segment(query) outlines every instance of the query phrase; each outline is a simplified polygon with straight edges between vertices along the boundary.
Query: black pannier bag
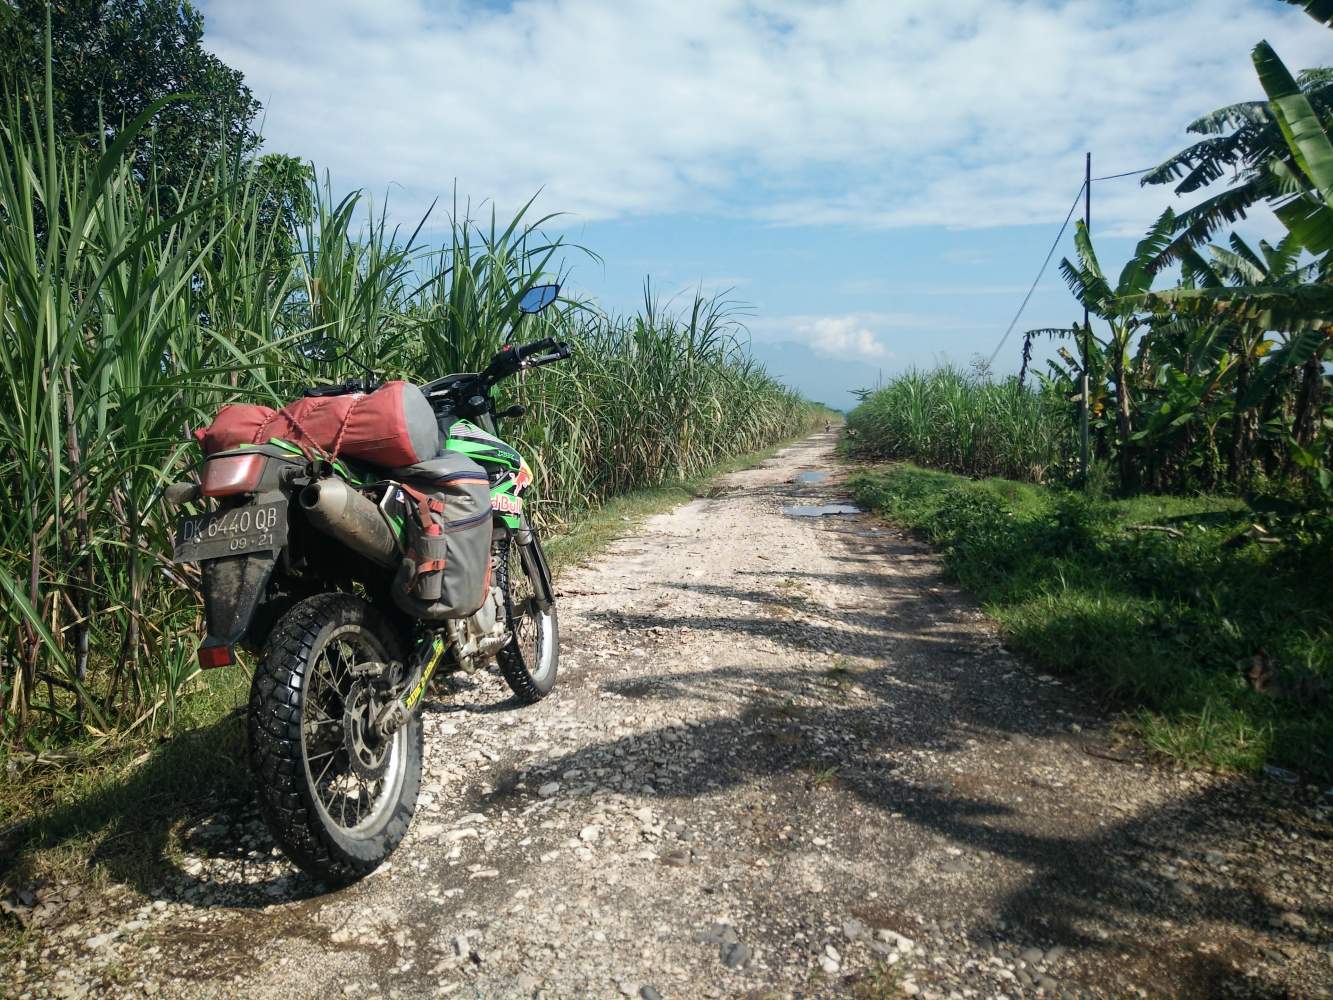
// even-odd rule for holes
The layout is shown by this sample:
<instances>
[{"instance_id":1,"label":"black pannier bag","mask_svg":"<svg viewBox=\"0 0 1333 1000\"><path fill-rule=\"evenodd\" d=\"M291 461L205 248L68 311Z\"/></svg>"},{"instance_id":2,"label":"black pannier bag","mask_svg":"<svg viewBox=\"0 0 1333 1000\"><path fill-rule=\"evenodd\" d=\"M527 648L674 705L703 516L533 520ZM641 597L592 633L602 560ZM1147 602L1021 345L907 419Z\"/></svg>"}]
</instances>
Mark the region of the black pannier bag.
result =
<instances>
[{"instance_id":1,"label":"black pannier bag","mask_svg":"<svg viewBox=\"0 0 1333 1000\"><path fill-rule=\"evenodd\" d=\"M441 457L392 471L397 482L391 506L403 516L405 553L391 589L397 605L415 618L431 620L467 617L479 609L486 598L490 586L492 523L488 477L484 469L461 453L447 452Z\"/></svg>"}]
</instances>

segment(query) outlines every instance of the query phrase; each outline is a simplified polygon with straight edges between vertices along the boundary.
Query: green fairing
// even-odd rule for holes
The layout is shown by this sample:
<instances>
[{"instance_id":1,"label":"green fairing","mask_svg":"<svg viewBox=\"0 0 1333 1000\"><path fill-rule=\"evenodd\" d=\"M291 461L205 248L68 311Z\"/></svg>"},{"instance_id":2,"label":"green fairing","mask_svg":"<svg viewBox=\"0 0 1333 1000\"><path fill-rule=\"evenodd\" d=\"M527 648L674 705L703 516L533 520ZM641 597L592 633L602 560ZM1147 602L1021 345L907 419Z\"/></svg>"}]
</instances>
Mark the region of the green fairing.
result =
<instances>
[{"instance_id":1,"label":"green fairing","mask_svg":"<svg viewBox=\"0 0 1333 1000\"><path fill-rule=\"evenodd\" d=\"M507 473L492 483L490 491L493 503L497 497L505 496L521 507L518 485L518 474L525 464L517 451L483 429L465 420L457 420L450 428L449 436L445 444L446 449L464 454L486 467L491 471L502 470ZM519 514L495 509L495 519L511 529L518 529L521 523Z\"/></svg>"},{"instance_id":2,"label":"green fairing","mask_svg":"<svg viewBox=\"0 0 1333 1000\"><path fill-rule=\"evenodd\" d=\"M498 465L506 469L517 471L521 465L522 459L517 451L489 433L466 420L457 420L450 428L449 437L445 445L446 449L456 451L466 455L483 464Z\"/></svg>"},{"instance_id":3,"label":"green fairing","mask_svg":"<svg viewBox=\"0 0 1333 1000\"><path fill-rule=\"evenodd\" d=\"M490 490L493 502L496 496L506 496L521 504L518 496L517 475L524 463L517 451L497 438L467 421L459 420L451 427L450 436L445 444L446 448L466 455L484 466L496 466L508 473L492 484ZM354 484L370 482L373 477L360 476L342 462L335 460L333 469ZM497 510L494 518L515 531L520 527L520 515ZM298 456L305 456L303 450L291 442L278 438L271 438L268 443ZM400 536L403 530L401 519L394 518L394 526ZM464 436L455 436L455 430L461 431ZM243 445L240 447L258 447L258 445Z\"/></svg>"}]
</instances>

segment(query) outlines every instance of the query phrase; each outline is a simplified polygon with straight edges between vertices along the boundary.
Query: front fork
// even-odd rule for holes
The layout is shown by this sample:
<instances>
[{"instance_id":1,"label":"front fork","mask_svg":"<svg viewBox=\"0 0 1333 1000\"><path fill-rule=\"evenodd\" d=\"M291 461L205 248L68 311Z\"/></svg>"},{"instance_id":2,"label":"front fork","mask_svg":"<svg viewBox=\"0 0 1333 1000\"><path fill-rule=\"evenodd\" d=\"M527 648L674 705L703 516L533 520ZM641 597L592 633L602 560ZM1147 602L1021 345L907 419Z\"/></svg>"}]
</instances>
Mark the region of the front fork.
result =
<instances>
[{"instance_id":1,"label":"front fork","mask_svg":"<svg viewBox=\"0 0 1333 1000\"><path fill-rule=\"evenodd\" d=\"M520 516L520 527L511 532L511 541L519 546L519 553L523 568L533 586L534 601L539 611L545 611L555 603L555 593L550 569L537 534L528 523L526 517Z\"/></svg>"}]
</instances>

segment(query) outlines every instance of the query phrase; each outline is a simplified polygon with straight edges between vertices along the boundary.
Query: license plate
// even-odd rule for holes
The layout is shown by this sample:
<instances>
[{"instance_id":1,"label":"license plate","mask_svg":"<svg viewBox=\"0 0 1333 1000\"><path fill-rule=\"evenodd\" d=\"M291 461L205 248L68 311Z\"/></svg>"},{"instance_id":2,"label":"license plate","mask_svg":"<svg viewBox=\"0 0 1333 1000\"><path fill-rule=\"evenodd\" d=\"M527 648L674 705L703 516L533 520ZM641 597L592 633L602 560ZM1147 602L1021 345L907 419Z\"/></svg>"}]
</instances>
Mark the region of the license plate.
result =
<instances>
[{"instance_id":1,"label":"license plate","mask_svg":"<svg viewBox=\"0 0 1333 1000\"><path fill-rule=\"evenodd\" d=\"M279 549L287 542L287 499L280 497L220 511L183 518L177 525L173 560L178 563L193 562Z\"/></svg>"}]
</instances>

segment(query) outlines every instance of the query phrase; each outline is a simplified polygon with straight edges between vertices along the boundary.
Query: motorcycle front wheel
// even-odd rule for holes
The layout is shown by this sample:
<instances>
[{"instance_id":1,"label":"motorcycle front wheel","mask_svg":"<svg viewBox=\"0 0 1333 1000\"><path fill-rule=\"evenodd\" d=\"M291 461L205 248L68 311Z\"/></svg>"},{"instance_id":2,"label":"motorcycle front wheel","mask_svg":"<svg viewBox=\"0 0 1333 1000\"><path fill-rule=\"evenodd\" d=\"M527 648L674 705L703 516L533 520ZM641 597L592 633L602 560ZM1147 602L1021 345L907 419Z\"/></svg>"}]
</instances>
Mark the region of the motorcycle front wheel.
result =
<instances>
[{"instance_id":1,"label":"motorcycle front wheel","mask_svg":"<svg viewBox=\"0 0 1333 1000\"><path fill-rule=\"evenodd\" d=\"M378 676L383 665L404 659L398 638L375 609L351 594L325 593L301 601L280 619L264 646L252 683L248 727L251 766L261 809L271 834L290 859L306 873L331 884L346 884L368 875L392 853L408 830L420 788L423 743L421 722L415 713L390 737L379 737L373 723L392 695Z\"/></svg>"},{"instance_id":2,"label":"motorcycle front wheel","mask_svg":"<svg viewBox=\"0 0 1333 1000\"><path fill-rule=\"evenodd\" d=\"M559 647L558 620L554 603L543 610L538 609L535 599L536 591L522 556L521 547L510 537L495 542L494 583L500 589L511 640L495 655L501 672L513 693L523 702L531 704L543 699L554 687L558 671ZM533 529L533 544L539 544Z\"/></svg>"}]
</instances>

